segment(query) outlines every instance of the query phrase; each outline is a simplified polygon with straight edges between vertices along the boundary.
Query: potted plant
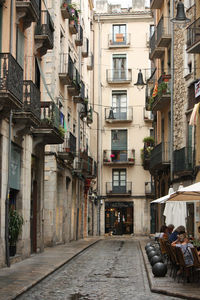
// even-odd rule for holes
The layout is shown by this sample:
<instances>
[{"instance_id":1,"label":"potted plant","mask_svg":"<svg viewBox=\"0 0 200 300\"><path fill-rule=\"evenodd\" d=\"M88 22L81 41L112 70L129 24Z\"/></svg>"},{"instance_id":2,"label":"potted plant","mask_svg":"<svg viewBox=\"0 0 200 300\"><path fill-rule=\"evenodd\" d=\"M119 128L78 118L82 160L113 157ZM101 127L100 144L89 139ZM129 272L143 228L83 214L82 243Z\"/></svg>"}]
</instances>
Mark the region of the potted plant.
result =
<instances>
[{"instance_id":1,"label":"potted plant","mask_svg":"<svg viewBox=\"0 0 200 300\"><path fill-rule=\"evenodd\" d=\"M21 233L22 227L24 220L23 222L23 217L15 210L14 209L10 209L9 214L9 223L8 227L9 235L9 244L10 256L14 256L16 253L16 243L18 239L19 234Z\"/></svg>"},{"instance_id":2,"label":"potted plant","mask_svg":"<svg viewBox=\"0 0 200 300\"><path fill-rule=\"evenodd\" d=\"M145 137L143 140L143 142L144 142L146 146L153 146L154 144L154 138L151 136L147 136L149 137Z\"/></svg>"}]
</instances>

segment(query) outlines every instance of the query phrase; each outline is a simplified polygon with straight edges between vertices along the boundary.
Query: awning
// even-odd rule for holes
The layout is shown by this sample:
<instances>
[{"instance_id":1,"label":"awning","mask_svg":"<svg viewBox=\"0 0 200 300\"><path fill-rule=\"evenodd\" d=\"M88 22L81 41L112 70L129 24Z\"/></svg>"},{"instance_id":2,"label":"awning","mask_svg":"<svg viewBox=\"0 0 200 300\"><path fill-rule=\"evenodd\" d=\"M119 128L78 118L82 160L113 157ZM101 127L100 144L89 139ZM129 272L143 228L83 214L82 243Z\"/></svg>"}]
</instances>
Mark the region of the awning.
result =
<instances>
[{"instance_id":1,"label":"awning","mask_svg":"<svg viewBox=\"0 0 200 300\"><path fill-rule=\"evenodd\" d=\"M172 194L174 194L174 192L173 188L169 188L168 194L159 198L155 200L151 201L151 203L158 203L159 204L160 203L164 203L169 199Z\"/></svg>"}]
</instances>

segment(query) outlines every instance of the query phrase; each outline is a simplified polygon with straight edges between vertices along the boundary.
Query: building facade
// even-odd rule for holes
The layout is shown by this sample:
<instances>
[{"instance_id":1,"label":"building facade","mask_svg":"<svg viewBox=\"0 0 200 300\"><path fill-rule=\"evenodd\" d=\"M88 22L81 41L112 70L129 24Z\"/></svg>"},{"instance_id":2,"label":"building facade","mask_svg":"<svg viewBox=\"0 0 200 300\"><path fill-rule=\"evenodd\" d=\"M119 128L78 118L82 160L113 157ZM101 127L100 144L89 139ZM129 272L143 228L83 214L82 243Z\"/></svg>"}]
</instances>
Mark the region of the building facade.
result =
<instances>
[{"instance_id":1,"label":"building facade","mask_svg":"<svg viewBox=\"0 0 200 300\"><path fill-rule=\"evenodd\" d=\"M109 5L104 1L96 1L95 24L95 42L94 51L95 55L94 60L95 70L94 74L95 106L99 116L99 123L97 128L99 145L100 150L99 157L100 164L99 183L99 191L102 204L100 210L100 229L101 233L112 234L149 234L150 214L150 200L147 196L151 195L153 186L152 185L150 174L144 169L141 155L143 151L143 139L150 136L152 123L151 114L145 110L145 89L140 89L135 84L138 79L138 74L140 69L144 76L150 73L148 40L150 24L152 23L152 17L148 8L145 8L143 0L139 3L133 2L133 9L122 9L120 5Z\"/></svg>"}]
</instances>

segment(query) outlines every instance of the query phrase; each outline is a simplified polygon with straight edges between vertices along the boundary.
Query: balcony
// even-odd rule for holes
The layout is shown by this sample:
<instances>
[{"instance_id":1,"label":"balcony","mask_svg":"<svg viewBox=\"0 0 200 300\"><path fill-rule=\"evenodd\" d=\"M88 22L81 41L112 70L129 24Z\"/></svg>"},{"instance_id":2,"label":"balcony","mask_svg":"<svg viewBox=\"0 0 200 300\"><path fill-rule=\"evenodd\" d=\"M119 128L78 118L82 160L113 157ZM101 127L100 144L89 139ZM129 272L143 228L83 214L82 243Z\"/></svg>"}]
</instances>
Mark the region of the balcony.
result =
<instances>
[{"instance_id":1,"label":"balcony","mask_svg":"<svg viewBox=\"0 0 200 300\"><path fill-rule=\"evenodd\" d=\"M108 47L111 48L125 48L130 47L131 36L130 34L122 33L118 33L114 34L109 34L108 37Z\"/></svg>"},{"instance_id":2,"label":"balcony","mask_svg":"<svg viewBox=\"0 0 200 300\"><path fill-rule=\"evenodd\" d=\"M106 182L106 194L108 197L117 196L121 196L119 197L125 196L123 197L128 197L132 195L132 182L122 181L124 180L120 181Z\"/></svg>"},{"instance_id":3,"label":"balcony","mask_svg":"<svg viewBox=\"0 0 200 300\"><path fill-rule=\"evenodd\" d=\"M32 129L33 136L41 140L41 143L46 144L62 144L64 141L64 129L62 124L61 123L61 119L64 119L64 116L54 102L50 101L42 101L41 104L41 121L40 126L37 127Z\"/></svg>"},{"instance_id":4,"label":"balcony","mask_svg":"<svg viewBox=\"0 0 200 300\"><path fill-rule=\"evenodd\" d=\"M150 0L150 8L153 9L160 9L162 6L164 2L163 0Z\"/></svg>"},{"instance_id":5,"label":"balcony","mask_svg":"<svg viewBox=\"0 0 200 300\"><path fill-rule=\"evenodd\" d=\"M85 121L86 117L87 119L88 111L88 99L86 98L83 104L83 107L81 108L80 115L80 119L83 121Z\"/></svg>"},{"instance_id":6,"label":"balcony","mask_svg":"<svg viewBox=\"0 0 200 300\"><path fill-rule=\"evenodd\" d=\"M188 86L188 105L187 110L192 110L194 107L194 105L200 102L200 96L196 97L195 96L195 83L196 83L200 80L198 79L194 81Z\"/></svg>"},{"instance_id":7,"label":"balcony","mask_svg":"<svg viewBox=\"0 0 200 300\"><path fill-rule=\"evenodd\" d=\"M64 0L61 6L61 13L63 18L65 19L69 19L71 15L71 10L72 6L71 4L71 0Z\"/></svg>"},{"instance_id":8,"label":"balcony","mask_svg":"<svg viewBox=\"0 0 200 300\"><path fill-rule=\"evenodd\" d=\"M87 70L93 70L94 66L94 57L92 53L90 53L88 57L87 68Z\"/></svg>"},{"instance_id":9,"label":"balcony","mask_svg":"<svg viewBox=\"0 0 200 300\"><path fill-rule=\"evenodd\" d=\"M153 115L151 111L146 110L146 108L143 109L143 115L145 123L146 122L150 122L150 124L153 120Z\"/></svg>"},{"instance_id":10,"label":"balcony","mask_svg":"<svg viewBox=\"0 0 200 300\"><path fill-rule=\"evenodd\" d=\"M76 36L75 41L76 46L82 46L83 44L83 30L81 25L78 25L78 32Z\"/></svg>"},{"instance_id":11,"label":"balcony","mask_svg":"<svg viewBox=\"0 0 200 300\"><path fill-rule=\"evenodd\" d=\"M5 2L7 0L0 0L0 6L2 6Z\"/></svg>"},{"instance_id":12,"label":"balcony","mask_svg":"<svg viewBox=\"0 0 200 300\"><path fill-rule=\"evenodd\" d=\"M187 32L187 52L190 53L200 53L200 18L199 18L193 22L189 27L188 25Z\"/></svg>"},{"instance_id":13,"label":"balcony","mask_svg":"<svg viewBox=\"0 0 200 300\"><path fill-rule=\"evenodd\" d=\"M149 56L150 60L153 60L157 58L161 58L164 55L165 49L164 47L158 47L157 44L157 31L156 28L153 34L150 39L149 46L150 44L150 52Z\"/></svg>"},{"instance_id":14,"label":"balcony","mask_svg":"<svg viewBox=\"0 0 200 300\"><path fill-rule=\"evenodd\" d=\"M94 123L93 122L93 110L91 106L90 107L87 114L87 125L90 124Z\"/></svg>"},{"instance_id":15,"label":"balcony","mask_svg":"<svg viewBox=\"0 0 200 300\"><path fill-rule=\"evenodd\" d=\"M82 57L86 58L87 56L88 58L89 52L89 42L88 38L85 37L83 42L82 51Z\"/></svg>"},{"instance_id":16,"label":"balcony","mask_svg":"<svg viewBox=\"0 0 200 300\"><path fill-rule=\"evenodd\" d=\"M75 34L79 33L78 32L78 14L76 10L74 9L71 10L72 15L69 20L69 30L72 35Z\"/></svg>"},{"instance_id":17,"label":"balcony","mask_svg":"<svg viewBox=\"0 0 200 300\"><path fill-rule=\"evenodd\" d=\"M48 11L46 10L42 10L40 13L40 18L36 26L35 31L35 46L37 54L38 54L41 56L45 55L48 49L53 49L54 45L54 33L53 35L54 29L54 25L51 17Z\"/></svg>"},{"instance_id":18,"label":"balcony","mask_svg":"<svg viewBox=\"0 0 200 300\"><path fill-rule=\"evenodd\" d=\"M78 71L74 65L74 63L69 63L68 66L68 74L70 81L69 85L67 87L68 92L70 96L79 96L81 87L80 82L80 75Z\"/></svg>"},{"instance_id":19,"label":"balcony","mask_svg":"<svg viewBox=\"0 0 200 300\"><path fill-rule=\"evenodd\" d=\"M73 99L74 103L80 103L84 104L85 98L85 85L82 80L80 83L80 94L78 96L74 96Z\"/></svg>"},{"instance_id":20,"label":"balcony","mask_svg":"<svg viewBox=\"0 0 200 300\"><path fill-rule=\"evenodd\" d=\"M63 144L59 145L58 150L58 155L61 159L66 160L71 163L73 162L76 152L76 138L71 132L67 132L67 134L66 136Z\"/></svg>"},{"instance_id":21,"label":"balcony","mask_svg":"<svg viewBox=\"0 0 200 300\"><path fill-rule=\"evenodd\" d=\"M170 161L170 143L166 142L162 143L161 143L155 146L153 150L151 152L149 169L152 171L155 170L163 169L167 167L169 167Z\"/></svg>"},{"instance_id":22,"label":"balcony","mask_svg":"<svg viewBox=\"0 0 200 300\"><path fill-rule=\"evenodd\" d=\"M145 110L147 111L151 111L152 109L152 104L154 100L154 98L152 96L154 89L156 81L156 79L154 77L149 80L147 80L146 89L146 99Z\"/></svg>"},{"instance_id":23,"label":"balcony","mask_svg":"<svg viewBox=\"0 0 200 300\"><path fill-rule=\"evenodd\" d=\"M193 147L184 147L182 148L173 152L174 158L174 173L178 175L187 175L192 174L194 166L194 151Z\"/></svg>"},{"instance_id":24,"label":"balcony","mask_svg":"<svg viewBox=\"0 0 200 300\"><path fill-rule=\"evenodd\" d=\"M27 81L23 81L23 106L22 110L19 111L15 110L13 115L13 119L17 120L17 124L22 124L27 127L39 125L40 121L40 109L41 111L40 104L40 92L39 90L33 82L29 80L25 80Z\"/></svg>"},{"instance_id":25,"label":"balcony","mask_svg":"<svg viewBox=\"0 0 200 300\"><path fill-rule=\"evenodd\" d=\"M23 28L24 30L31 26L32 21L33 22L37 22L39 18L39 0L17 0L16 2L17 22L18 24L20 20L21 21L23 22Z\"/></svg>"},{"instance_id":26,"label":"balcony","mask_svg":"<svg viewBox=\"0 0 200 300\"><path fill-rule=\"evenodd\" d=\"M74 161L73 162L73 167L72 174L78 177L83 178L81 177L83 164L82 165L81 159L80 161L78 157L75 157Z\"/></svg>"},{"instance_id":27,"label":"balcony","mask_svg":"<svg viewBox=\"0 0 200 300\"><path fill-rule=\"evenodd\" d=\"M0 53L0 106L2 110L2 107L4 111L8 111L12 109L14 110L17 109L22 109L23 105L23 70L12 55L8 53Z\"/></svg>"},{"instance_id":28,"label":"balcony","mask_svg":"<svg viewBox=\"0 0 200 300\"><path fill-rule=\"evenodd\" d=\"M107 78L107 82L110 84L127 84L131 83L132 79L132 70L130 69L107 69L107 75L106 73Z\"/></svg>"},{"instance_id":29,"label":"balcony","mask_svg":"<svg viewBox=\"0 0 200 300\"><path fill-rule=\"evenodd\" d=\"M168 47L171 42L171 27L170 18L168 17L162 17L159 22L157 26L157 42L156 47Z\"/></svg>"},{"instance_id":30,"label":"balcony","mask_svg":"<svg viewBox=\"0 0 200 300\"><path fill-rule=\"evenodd\" d=\"M154 112L159 111L163 111L169 106L171 98L171 75L163 75L165 76L169 76L168 79L163 79L163 77L162 75L158 81L158 90L157 95L153 98L152 107L152 111Z\"/></svg>"},{"instance_id":31,"label":"balcony","mask_svg":"<svg viewBox=\"0 0 200 300\"><path fill-rule=\"evenodd\" d=\"M153 197L155 193L155 187L153 182L145 182L145 193L146 197Z\"/></svg>"},{"instance_id":32,"label":"balcony","mask_svg":"<svg viewBox=\"0 0 200 300\"><path fill-rule=\"evenodd\" d=\"M110 166L111 165L134 165L135 163L135 151L134 149L132 150L104 150L103 155L103 164L106 165Z\"/></svg>"},{"instance_id":33,"label":"balcony","mask_svg":"<svg viewBox=\"0 0 200 300\"><path fill-rule=\"evenodd\" d=\"M105 121L109 123L129 123L133 121L133 108L131 107L112 107L108 108L105 108Z\"/></svg>"}]
</instances>

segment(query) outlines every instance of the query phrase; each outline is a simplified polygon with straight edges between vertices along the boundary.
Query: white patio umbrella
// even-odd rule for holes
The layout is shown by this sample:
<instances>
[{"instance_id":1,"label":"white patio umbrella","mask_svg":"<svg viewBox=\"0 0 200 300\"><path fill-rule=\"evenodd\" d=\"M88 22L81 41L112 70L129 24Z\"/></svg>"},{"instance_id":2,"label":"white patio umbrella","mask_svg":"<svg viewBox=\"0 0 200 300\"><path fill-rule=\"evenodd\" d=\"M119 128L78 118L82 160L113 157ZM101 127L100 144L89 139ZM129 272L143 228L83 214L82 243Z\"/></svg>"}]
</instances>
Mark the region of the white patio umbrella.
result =
<instances>
[{"instance_id":1,"label":"white patio umbrella","mask_svg":"<svg viewBox=\"0 0 200 300\"><path fill-rule=\"evenodd\" d=\"M152 201L150 202L153 203L159 203L157 204L165 203L170 197L174 192L173 188L169 188L169 191L167 195L163 196Z\"/></svg>"},{"instance_id":2,"label":"white patio umbrella","mask_svg":"<svg viewBox=\"0 0 200 300\"><path fill-rule=\"evenodd\" d=\"M179 189L179 190L172 194L170 196L166 201L200 201L200 182L196 182L198 183L195 183L186 187L183 187Z\"/></svg>"}]
</instances>

